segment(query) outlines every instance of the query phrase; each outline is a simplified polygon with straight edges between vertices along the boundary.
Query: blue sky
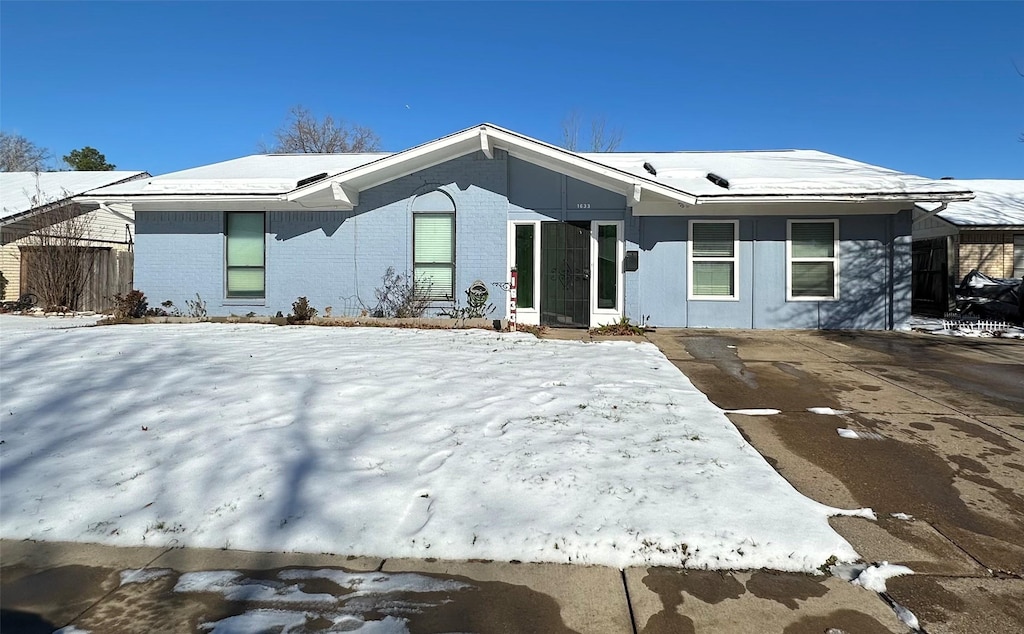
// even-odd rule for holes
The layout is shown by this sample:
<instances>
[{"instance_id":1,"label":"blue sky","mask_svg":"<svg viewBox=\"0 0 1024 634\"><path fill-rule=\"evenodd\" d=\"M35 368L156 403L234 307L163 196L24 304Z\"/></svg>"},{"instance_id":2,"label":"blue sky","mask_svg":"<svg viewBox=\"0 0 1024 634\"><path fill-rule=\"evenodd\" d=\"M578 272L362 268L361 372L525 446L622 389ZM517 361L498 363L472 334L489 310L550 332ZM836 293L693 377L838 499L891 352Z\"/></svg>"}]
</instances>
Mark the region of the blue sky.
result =
<instances>
[{"instance_id":1,"label":"blue sky","mask_svg":"<svg viewBox=\"0 0 1024 634\"><path fill-rule=\"evenodd\" d=\"M386 150L400 150L486 120L557 144L562 120L572 108L624 128L623 151L812 148L930 177L1024 178L1024 82L1012 62L1024 70L1024 2L888 3L502 3L20 2L0 3L0 128L23 135L59 156L87 144L97 148L120 168L162 173L254 153L260 140L269 140L293 104L303 104L319 115L330 113L376 129Z\"/></svg>"}]
</instances>

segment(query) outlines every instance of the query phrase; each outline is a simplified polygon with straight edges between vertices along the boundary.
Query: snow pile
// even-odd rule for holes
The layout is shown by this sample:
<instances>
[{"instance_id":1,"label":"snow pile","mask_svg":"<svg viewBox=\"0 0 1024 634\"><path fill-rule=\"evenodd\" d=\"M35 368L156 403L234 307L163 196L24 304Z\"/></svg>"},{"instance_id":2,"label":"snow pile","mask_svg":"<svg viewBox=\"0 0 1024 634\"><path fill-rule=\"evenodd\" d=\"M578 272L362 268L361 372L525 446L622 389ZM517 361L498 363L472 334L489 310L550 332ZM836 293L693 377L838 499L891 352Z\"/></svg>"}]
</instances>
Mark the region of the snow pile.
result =
<instances>
[{"instance_id":1,"label":"snow pile","mask_svg":"<svg viewBox=\"0 0 1024 634\"><path fill-rule=\"evenodd\" d=\"M844 410L840 410L834 409L830 407L812 407L807 409L807 411L815 414L824 415L836 415L836 416L848 414L851 412Z\"/></svg>"},{"instance_id":2,"label":"snow pile","mask_svg":"<svg viewBox=\"0 0 1024 634\"><path fill-rule=\"evenodd\" d=\"M921 631L921 626L915 614L910 610L904 606L894 601L893 601L891 605L898 618L913 631Z\"/></svg>"},{"instance_id":3,"label":"snow pile","mask_svg":"<svg viewBox=\"0 0 1024 634\"><path fill-rule=\"evenodd\" d=\"M750 409L745 409L725 410L725 414L736 414L750 416L766 416L779 414L781 410L769 408L754 408Z\"/></svg>"},{"instance_id":4,"label":"snow pile","mask_svg":"<svg viewBox=\"0 0 1024 634\"><path fill-rule=\"evenodd\" d=\"M865 431L858 431L847 428L837 428L836 430L838 435L843 438L850 439L863 439L880 440L884 438L880 433Z\"/></svg>"},{"instance_id":5,"label":"snow pile","mask_svg":"<svg viewBox=\"0 0 1024 634\"><path fill-rule=\"evenodd\" d=\"M836 565L831 567L832 575L878 593L886 593L886 583L887 579L898 576L914 574L913 570L905 566L890 564L885 561L879 563L850 565L844 564Z\"/></svg>"},{"instance_id":6,"label":"snow pile","mask_svg":"<svg viewBox=\"0 0 1024 634\"><path fill-rule=\"evenodd\" d=\"M915 315L900 329L904 331L916 331L928 334L935 335L976 338L997 338L1024 339L1024 327L1003 323L982 322L974 323L969 322L957 323L937 318L932 318Z\"/></svg>"},{"instance_id":7,"label":"snow pile","mask_svg":"<svg viewBox=\"0 0 1024 634\"><path fill-rule=\"evenodd\" d=\"M884 600L890 605L899 619L913 631L921 631L920 623L912 611L892 599L887 593L886 581L893 577L914 574L913 570L906 566L890 564L885 561L879 563L867 564L842 564L831 566L830 571L834 576L882 595ZM902 514L890 514L895 517Z\"/></svg>"},{"instance_id":8,"label":"snow pile","mask_svg":"<svg viewBox=\"0 0 1024 634\"><path fill-rule=\"evenodd\" d=\"M118 545L167 545L380 556L594 563L615 566L649 565L814 571L831 556L853 562L858 554L827 522L829 515L872 513L833 509L802 496L774 471L718 409L652 345L623 342L586 343L540 340L525 334L462 331L297 327L208 324L123 326L2 333L3 442L0 446L0 538L97 542Z\"/></svg>"}]
</instances>

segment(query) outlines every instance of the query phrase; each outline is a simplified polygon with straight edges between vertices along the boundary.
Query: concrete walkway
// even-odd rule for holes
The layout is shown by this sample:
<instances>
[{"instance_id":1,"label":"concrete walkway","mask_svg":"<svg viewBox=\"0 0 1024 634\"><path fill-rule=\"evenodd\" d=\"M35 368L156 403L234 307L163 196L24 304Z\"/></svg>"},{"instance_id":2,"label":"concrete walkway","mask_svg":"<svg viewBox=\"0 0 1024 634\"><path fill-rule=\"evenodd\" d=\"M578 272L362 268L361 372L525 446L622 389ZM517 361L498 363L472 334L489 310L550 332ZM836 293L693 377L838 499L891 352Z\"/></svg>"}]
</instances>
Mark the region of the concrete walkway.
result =
<instances>
[{"instance_id":1,"label":"concrete walkway","mask_svg":"<svg viewBox=\"0 0 1024 634\"><path fill-rule=\"evenodd\" d=\"M387 560L317 555L169 548L123 548L67 543L2 541L0 547L3 562L1 595L3 632L49 632L67 626L95 633L202 632L205 624L216 624L225 631L262 632L267 624L302 623L301 633L366 627L373 632L583 633L655 633L775 631L819 633L834 627L846 632L906 632L890 608L878 595L834 578L757 571L728 573L635 568L622 571L606 567L471 561ZM193 572L235 571L237 575L218 575L219 583L196 591Z\"/></svg>"},{"instance_id":2,"label":"concrete walkway","mask_svg":"<svg viewBox=\"0 0 1024 634\"><path fill-rule=\"evenodd\" d=\"M889 580L886 597L834 578L752 571L722 573L658 568L609 569L600 567L473 561L396 560L176 548L118 548L66 543L0 541L0 631L49 632L68 625L90 632L201 632L214 623L219 631L335 631L668 633L703 632L907 632L891 607L895 601L912 609L928 632L1024 632L1024 342L946 339L899 333L851 333L660 330L647 336L722 409L775 408L779 415L729 417L769 462L801 492L824 503L842 507L872 506L880 521L836 517L833 524L867 560L906 564L919 574ZM824 406L846 413L828 416L807 410ZM840 438L837 427L859 432L861 439ZM583 332L559 331L560 338L590 338Z\"/></svg>"}]
</instances>

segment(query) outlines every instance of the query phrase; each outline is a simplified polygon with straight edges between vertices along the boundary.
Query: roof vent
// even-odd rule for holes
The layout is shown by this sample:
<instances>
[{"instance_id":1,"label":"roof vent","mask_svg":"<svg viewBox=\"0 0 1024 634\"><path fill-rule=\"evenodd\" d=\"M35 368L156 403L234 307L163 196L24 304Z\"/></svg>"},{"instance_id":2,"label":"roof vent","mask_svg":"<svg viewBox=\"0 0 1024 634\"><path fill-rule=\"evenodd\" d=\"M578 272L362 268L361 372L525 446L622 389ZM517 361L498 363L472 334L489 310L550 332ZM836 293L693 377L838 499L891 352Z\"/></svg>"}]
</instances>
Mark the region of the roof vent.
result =
<instances>
[{"instance_id":1,"label":"roof vent","mask_svg":"<svg viewBox=\"0 0 1024 634\"><path fill-rule=\"evenodd\" d=\"M329 175L325 172L326 173L321 173L299 180L296 185L297 188L302 187L326 178Z\"/></svg>"},{"instance_id":2,"label":"roof vent","mask_svg":"<svg viewBox=\"0 0 1024 634\"><path fill-rule=\"evenodd\" d=\"M655 168L648 162L644 162L643 167L646 171L652 175L656 176L657 172Z\"/></svg>"},{"instance_id":3,"label":"roof vent","mask_svg":"<svg viewBox=\"0 0 1024 634\"><path fill-rule=\"evenodd\" d=\"M709 172L706 177L709 181L718 186L729 190L729 181L726 179L713 173Z\"/></svg>"}]
</instances>

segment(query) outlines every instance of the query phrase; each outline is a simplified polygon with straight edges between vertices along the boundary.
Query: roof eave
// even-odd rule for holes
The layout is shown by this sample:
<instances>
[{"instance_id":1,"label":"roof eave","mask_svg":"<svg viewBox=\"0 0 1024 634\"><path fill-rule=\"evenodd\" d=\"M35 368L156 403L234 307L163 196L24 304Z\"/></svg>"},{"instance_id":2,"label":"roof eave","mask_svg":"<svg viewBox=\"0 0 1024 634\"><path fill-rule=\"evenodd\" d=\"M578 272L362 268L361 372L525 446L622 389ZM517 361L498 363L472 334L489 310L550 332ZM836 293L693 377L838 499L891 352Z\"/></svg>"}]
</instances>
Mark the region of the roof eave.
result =
<instances>
[{"instance_id":1,"label":"roof eave","mask_svg":"<svg viewBox=\"0 0 1024 634\"><path fill-rule=\"evenodd\" d=\"M279 193L229 193L225 194L219 193L189 193L185 194L118 194L103 196L92 195L74 197L76 202L96 204L147 202L173 202L202 200L231 202L236 201L284 201L284 195Z\"/></svg>"},{"instance_id":2,"label":"roof eave","mask_svg":"<svg viewBox=\"0 0 1024 634\"><path fill-rule=\"evenodd\" d=\"M780 202L906 202L915 204L921 202L945 202L970 200L974 198L973 192L913 193L859 193L835 194L738 194L703 196L698 197L697 204Z\"/></svg>"}]
</instances>

